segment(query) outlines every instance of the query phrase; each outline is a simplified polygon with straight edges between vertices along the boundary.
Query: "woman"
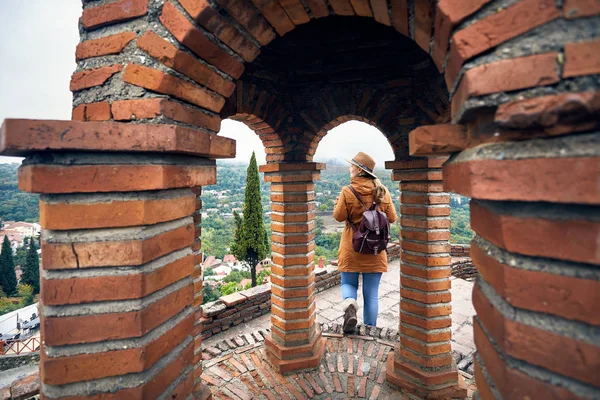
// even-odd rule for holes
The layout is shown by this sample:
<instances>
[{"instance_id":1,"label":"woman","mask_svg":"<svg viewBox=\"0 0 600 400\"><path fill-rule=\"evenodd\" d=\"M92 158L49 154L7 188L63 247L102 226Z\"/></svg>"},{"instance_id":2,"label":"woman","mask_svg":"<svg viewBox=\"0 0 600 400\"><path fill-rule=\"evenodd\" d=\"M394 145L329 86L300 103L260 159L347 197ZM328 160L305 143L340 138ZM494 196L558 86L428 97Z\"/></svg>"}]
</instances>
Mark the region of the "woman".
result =
<instances>
[{"instance_id":1,"label":"woman","mask_svg":"<svg viewBox=\"0 0 600 400\"><path fill-rule=\"evenodd\" d=\"M359 253L354 250L352 245L353 229L348 220L349 219L358 227L365 209L351 189L345 186L336 200L333 215L338 222L346 221L346 225L342 234L340 246L338 253L338 269L341 273L344 320L343 329L345 333L353 332L357 323L356 313L359 307L356 301L358 288L359 276L362 273L364 306L363 320L366 325L376 326L378 311L378 291L382 273L387 271L387 253L383 251L376 255ZM376 162L364 152L360 152L351 160L347 160L350 164L350 184L360 196L363 203L369 206L374 200L379 206L379 210L385 213L390 223L396 222L397 217L396 212L389 192L372 172Z\"/></svg>"}]
</instances>

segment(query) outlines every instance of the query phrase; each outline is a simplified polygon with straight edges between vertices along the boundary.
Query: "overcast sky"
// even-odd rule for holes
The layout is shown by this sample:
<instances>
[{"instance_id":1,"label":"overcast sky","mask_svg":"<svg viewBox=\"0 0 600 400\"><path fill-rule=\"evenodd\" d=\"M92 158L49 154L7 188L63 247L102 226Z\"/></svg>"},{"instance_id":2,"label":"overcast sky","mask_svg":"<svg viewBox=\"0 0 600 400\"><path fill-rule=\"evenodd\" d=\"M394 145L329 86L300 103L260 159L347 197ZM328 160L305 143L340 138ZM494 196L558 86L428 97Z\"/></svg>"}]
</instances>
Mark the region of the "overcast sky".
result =
<instances>
[{"instance_id":1,"label":"overcast sky","mask_svg":"<svg viewBox=\"0 0 600 400\"><path fill-rule=\"evenodd\" d=\"M78 19L81 13L81 0L0 0L0 121L6 118L54 119L70 119L72 97L69 88L70 77L76 66L74 59L75 48L79 40L78 29ZM393 160L393 153L385 137L375 128L364 123L350 121L332 130L321 140L314 161L351 158L359 151L365 151L375 158L378 168L382 168L384 161ZM237 160L247 162L254 149L259 164L265 164L265 155L262 144L256 135L242 123L227 120L222 123L221 135L235 139L237 143ZM0 163L11 162L20 162L20 158L0 157Z\"/></svg>"}]
</instances>

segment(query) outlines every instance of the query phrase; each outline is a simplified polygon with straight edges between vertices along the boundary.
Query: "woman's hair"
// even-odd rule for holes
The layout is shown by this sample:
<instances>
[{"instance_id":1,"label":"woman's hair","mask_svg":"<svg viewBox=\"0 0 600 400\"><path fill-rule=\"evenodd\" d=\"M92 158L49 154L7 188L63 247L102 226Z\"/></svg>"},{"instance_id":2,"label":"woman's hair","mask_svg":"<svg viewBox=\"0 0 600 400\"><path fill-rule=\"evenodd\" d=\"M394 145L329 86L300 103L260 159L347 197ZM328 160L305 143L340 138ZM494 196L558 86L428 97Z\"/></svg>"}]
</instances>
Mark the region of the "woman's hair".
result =
<instances>
[{"instance_id":1,"label":"woman's hair","mask_svg":"<svg viewBox=\"0 0 600 400\"><path fill-rule=\"evenodd\" d=\"M358 176L362 177L366 177L372 179L375 187L373 193L373 201L374 201L378 204L379 204L384 200L386 193L386 189L385 187L378 178L373 178L373 176L372 176L361 170L361 171Z\"/></svg>"}]
</instances>

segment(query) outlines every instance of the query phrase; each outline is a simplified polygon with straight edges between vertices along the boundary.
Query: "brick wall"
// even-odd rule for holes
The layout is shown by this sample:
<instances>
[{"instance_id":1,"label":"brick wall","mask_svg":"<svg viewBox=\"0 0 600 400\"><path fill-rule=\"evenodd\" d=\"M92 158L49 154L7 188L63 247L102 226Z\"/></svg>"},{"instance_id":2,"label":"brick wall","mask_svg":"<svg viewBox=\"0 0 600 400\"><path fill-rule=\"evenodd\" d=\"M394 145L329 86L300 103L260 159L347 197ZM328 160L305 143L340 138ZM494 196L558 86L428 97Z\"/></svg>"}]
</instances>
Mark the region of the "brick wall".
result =
<instances>
[{"instance_id":1,"label":"brick wall","mask_svg":"<svg viewBox=\"0 0 600 400\"><path fill-rule=\"evenodd\" d=\"M202 335L204 339L235 326L271 312L271 283L256 286L256 287L224 296L213 302L202 305L202 316L201 320L202 328ZM315 289L317 293L339 284L341 280L340 274L335 266L330 266L315 271Z\"/></svg>"}]
</instances>

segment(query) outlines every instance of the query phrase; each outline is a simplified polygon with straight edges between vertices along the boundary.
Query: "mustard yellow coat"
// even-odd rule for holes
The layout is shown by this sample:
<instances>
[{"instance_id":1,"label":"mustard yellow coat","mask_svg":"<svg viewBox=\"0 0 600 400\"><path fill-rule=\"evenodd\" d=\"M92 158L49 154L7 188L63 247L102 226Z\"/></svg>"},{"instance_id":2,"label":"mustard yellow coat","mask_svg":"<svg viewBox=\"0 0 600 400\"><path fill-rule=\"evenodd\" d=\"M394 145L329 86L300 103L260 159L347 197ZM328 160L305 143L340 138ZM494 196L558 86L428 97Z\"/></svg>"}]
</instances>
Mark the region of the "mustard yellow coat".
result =
<instances>
[{"instance_id":1,"label":"mustard yellow coat","mask_svg":"<svg viewBox=\"0 0 600 400\"><path fill-rule=\"evenodd\" d=\"M353 223L358 227L363 213L365 209L356 197L348 187L344 186L339 196L339 199L334 209L333 215L336 220L341 222L346 220L346 225L342 234L340 246L338 253L338 270L342 272L387 272L388 266L386 252L380 252L377 256L368 254L362 254L354 251L352 244L353 228L347 221L349 215ZM375 186L372 179L364 177L356 177L351 179L351 186L359 193L364 204L368 206L372 205L372 194ZM384 199L379 206L379 210L385 213L390 223L395 223L397 216L390 194L386 189L386 194Z\"/></svg>"}]
</instances>

